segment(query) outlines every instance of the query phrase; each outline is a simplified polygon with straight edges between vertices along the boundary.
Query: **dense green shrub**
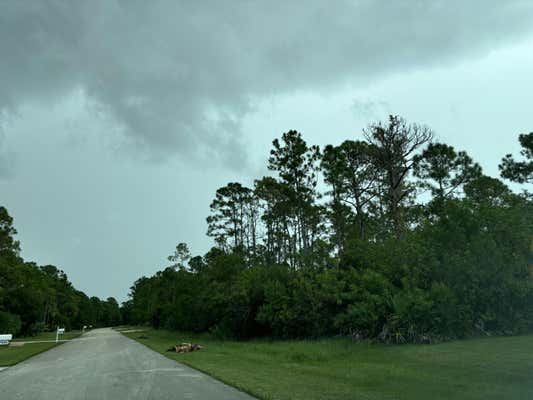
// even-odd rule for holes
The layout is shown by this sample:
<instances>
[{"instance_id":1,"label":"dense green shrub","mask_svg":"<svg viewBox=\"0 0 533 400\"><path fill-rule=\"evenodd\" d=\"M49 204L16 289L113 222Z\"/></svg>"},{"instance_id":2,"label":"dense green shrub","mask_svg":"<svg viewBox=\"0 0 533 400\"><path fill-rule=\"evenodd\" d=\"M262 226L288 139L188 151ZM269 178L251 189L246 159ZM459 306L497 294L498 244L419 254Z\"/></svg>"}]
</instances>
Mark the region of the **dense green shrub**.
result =
<instances>
[{"instance_id":1,"label":"dense green shrub","mask_svg":"<svg viewBox=\"0 0 533 400\"><path fill-rule=\"evenodd\" d=\"M20 332L21 326L21 321L19 316L15 315L5 312L0 311L0 334L9 334L16 335Z\"/></svg>"},{"instance_id":2,"label":"dense green shrub","mask_svg":"<svg viewBox=\"0 0 533 400\"><path fill-rule=\"evenodd\" d=\"M482 204L468 199L446 201L440 205L438 213L427 213L415 229L405 234L402 239L391 238L373 242L357 240L349 241L343 251L320 267L303 265L297 269L286 264L265 265L246 260L242 255L213 250L204 257L202 270L167 269L150 278L141 278L133 287L131 305L132 322L196 331L210 331L221 337L247 337L267 335L282 337L314 337L339 334L361 339L368 338L394 343L423 342L484 334L506 334L524 332L532 328L533 312L533 289L529 267L533 264L530 246L533 223L531 204L527 198L512 196L499 206Z\"/></svg>"}]
</instances>

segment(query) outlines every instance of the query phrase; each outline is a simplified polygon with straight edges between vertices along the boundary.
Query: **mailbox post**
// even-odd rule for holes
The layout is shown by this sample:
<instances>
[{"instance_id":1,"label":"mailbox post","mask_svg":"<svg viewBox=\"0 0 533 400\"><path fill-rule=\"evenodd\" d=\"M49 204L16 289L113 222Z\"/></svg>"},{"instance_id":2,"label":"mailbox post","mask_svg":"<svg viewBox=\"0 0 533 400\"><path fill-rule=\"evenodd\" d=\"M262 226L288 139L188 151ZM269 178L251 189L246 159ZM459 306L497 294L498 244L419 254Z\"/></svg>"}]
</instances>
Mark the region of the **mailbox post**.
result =
<instances>
[{"instance_id":1,"label":"mailbox post","mask_svg":"<svg viewBox=\"0 0 533 400\"><path fill-rule=\"evenodd\" d=\"M63 335L65 331L65 328L59 328L59 327L58 325L56 332L56 343L58 343L59 337L59 335Z\"/></svg>"}]
</instances>

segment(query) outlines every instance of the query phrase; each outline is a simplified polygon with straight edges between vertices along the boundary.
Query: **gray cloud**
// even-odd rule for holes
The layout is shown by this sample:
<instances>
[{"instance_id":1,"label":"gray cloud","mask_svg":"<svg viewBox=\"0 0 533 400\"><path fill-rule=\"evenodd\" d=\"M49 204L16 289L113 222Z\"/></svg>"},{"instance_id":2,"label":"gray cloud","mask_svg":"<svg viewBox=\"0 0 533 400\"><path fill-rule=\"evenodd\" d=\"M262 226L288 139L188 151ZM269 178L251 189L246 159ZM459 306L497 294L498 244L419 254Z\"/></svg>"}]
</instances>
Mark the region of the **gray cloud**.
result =
<instances>
[{"instance_id":1,"label":"gray cloud","mask_svg":"<svg viewBox=\"0 0 533 400\"><path fill-rule=\"evenodd\" d=\"M0 147L0 179L13 178L15 171L15 155L11 152L5 152Z\"/></svg>"},{"instance_id":2,"label":"gray cloud","mask_svg":"<svg viewBox=\"0 0 533 400\"><path fill-rule=\"evenodd\" d=\"M357 98L353 100L352 107L354 113L357 118L362 118L367 121L370 121L380 119L387 114L393 113L393 111L388 103L384 101L377 100L361 99Z\"/></svg>"},{"instance_id":3,"label":"gray cloud","mask_svg":"<svg viewBox=\"0 0 533 400\"><path fill-rule=\"evenodd\" d=\"M13 152L6 149L5 146L5 140L4 123L3 119L7 119L6 113L0 111L0 179L11 178L14 174L15 156Z\"/></svg>"},{"instance_id":4,"label":"gray cloud","mask_svg":"<svg viewBox=\"0 0 533 400\"><path fill-rule=\"evenodd\" d=\"M289 93L295 90L318 90L346 83L368 84L384 75L430 65L436 66L467 57L477 57L504 43L520 39L532 27L533 7L529 1L416 1L398 2L365 0L328 2L317 0L273 2L245 1L221 2L92 0L88 1L13 1L0 2L0 109L14 111L23 102L33 100L50 102L76 90L82 90L99 115L111 120L130 146L148 155L157 157L171 153L221 159L238 165L244 162L240 133L242 117L253 111L254 100L267 96Z\"/></svg>"}]
</instances>

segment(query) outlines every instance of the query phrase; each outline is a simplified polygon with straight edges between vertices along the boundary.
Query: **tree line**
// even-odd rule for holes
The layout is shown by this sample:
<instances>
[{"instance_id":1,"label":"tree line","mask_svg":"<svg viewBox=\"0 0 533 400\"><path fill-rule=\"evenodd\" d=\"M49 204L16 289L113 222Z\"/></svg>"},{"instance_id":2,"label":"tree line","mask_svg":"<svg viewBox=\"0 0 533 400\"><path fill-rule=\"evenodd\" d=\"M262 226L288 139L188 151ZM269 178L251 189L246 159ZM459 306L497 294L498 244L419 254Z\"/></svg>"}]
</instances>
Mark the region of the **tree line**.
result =
<instances>
[{"instance_id":1,"label":"tree line","mask_svg":"<svg viewBox=\"0 0 533 400\"><path fill-rule=\"evenodd\" d=\"M84 326L108 326L120 324L120 307L115 299L111 297L104 301L96 297L89 297L81 291L75 289L63 271L52 265L39 266L35 263L26 261L20 256L20 243L15 240L16 230L13 224L13 219L9 214L5 207L0 207L0 333L10 333L16 335L34 335L44 331L54 330L58 326L64 327L68 330L73 329L80 329Z\"/></svg>"},{"instance_id":2,"label":"tree line","mask_svg":"<svg viewBox=\"0 0 533 400\"><path fill-rule=\"evenodd\" d=\"M342 335L397 343L430 341L486 334L510 334L530 331L533 327L533 204L530 192L513 192L502 180L484 175L481 167L466 152L433 140L433 133L427 126L411 123L398 116L390 116L388 120L370 125L364 132L364 140L347 140L338 145L317 146L308 144L299 132L291 130L274 141L267 164L272 175L255 180L252 188L233 181L217 190L207 218L207 234L214 239L215 246L203 256L191 257L186 244L180 243L169 259L170 266L150 277L142 277L133 284L128 301L123 304L122 313L126 322L242 338L264 336L287 337L315 337L327 335ZM519 135L522 151L520 160L508 154L499 165L503 179L523 184L533 183L533 133Z\"/></svg>"}]
</instances>

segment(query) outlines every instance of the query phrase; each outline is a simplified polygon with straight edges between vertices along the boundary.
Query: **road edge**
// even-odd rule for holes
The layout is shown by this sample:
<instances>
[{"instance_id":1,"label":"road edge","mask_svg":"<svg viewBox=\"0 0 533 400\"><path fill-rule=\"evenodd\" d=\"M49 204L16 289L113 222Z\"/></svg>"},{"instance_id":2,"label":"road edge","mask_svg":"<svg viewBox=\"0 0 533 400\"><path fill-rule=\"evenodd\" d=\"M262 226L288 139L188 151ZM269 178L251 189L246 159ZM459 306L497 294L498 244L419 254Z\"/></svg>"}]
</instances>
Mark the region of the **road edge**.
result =
<instances>
[{"instance_id":1,"label":"road edge","mask_svg":"<svg viewBox=\"0 0 533 400\"><path fill-rule=\"evenodd\" d=\"M114 330L123 336L138 343L151 350L179 364L181 364L193 369L206 375L224 384L244 393L253 397L259 400L274 400L270 397L266 397L240 385L234 382L229 381L201 368L199 368L185 361L179 360L179 361L174 358L170 357L166 352L162 352L158 351L147 344L137 339L124 334L120 331Z\"/></svg>"},{"instance_id":2,"label":"road edge","mask_svg":"<svg viewBox=\"0 0 533 400\"><path fill-rule=\"evenodd\" d=\"M31 354L24 358L12 364L6 365L0 365L0 372L2 372L7 369L15 366L27 360L46 352L51 350L65 343L67 343L71 340L67 341L61 341L57 343L56 343L52 346L41 350ZM72 338L72 339L76 339L83 335L86 332L80 332L79 334L73 337Z\"/></svg>"}]
</instances>

